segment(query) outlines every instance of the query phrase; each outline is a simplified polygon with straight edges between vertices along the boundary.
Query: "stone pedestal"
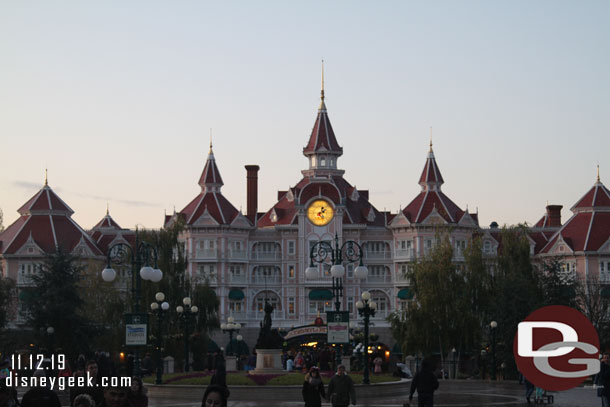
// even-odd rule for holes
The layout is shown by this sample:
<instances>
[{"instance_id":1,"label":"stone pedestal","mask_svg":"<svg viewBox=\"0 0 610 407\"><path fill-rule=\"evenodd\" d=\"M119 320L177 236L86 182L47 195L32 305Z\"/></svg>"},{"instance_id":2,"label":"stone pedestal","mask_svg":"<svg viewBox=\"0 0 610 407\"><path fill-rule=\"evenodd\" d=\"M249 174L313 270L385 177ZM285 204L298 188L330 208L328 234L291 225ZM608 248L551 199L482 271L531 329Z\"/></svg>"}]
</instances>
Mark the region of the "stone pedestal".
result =
<instances>
[{"instance_id":1,"label":"stone pedestal","mask_svg":"<svg viewBox=\"0 0 610 407\"><path fill-rule=\"evenodd\" d=\"M163 358L163 372L166 374L170 374L174 373L174 358L170 356L166 356L168 357Z\"/></svg>"},{"instance_id":2,"label":"stone pedestal","mask_svg":"<svg viewBox=\"0 0 610 407\"><path fill-rule=\"evenodd\" d=\"M264 374L283 373L285 372L282 365L281 359L282 353L282 349L256 349L257 354L256 369L249 371L249 374Z\"/></svg>"},{"instance_id":3,"label":"stone pedestal","mask_svg":"<svg viewBox=\"0 0 610 407\"><path fill-rule=\"evenodd\" d=\"M236 356L226 356L226 371L229 372L237 371L237 360Z\"/></svg>"}]
</instances>

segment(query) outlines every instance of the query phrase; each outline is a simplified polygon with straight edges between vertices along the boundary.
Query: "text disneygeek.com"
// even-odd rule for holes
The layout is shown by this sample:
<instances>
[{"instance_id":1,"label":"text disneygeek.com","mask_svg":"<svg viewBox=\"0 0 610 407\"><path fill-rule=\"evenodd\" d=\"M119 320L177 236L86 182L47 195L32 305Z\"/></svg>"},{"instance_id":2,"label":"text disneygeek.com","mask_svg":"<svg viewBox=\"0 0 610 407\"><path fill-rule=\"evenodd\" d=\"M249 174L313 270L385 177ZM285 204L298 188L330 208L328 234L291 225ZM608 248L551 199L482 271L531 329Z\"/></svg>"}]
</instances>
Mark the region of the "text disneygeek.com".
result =
<instances>
[{"instance_id":1,"label":"text disneygeek.com","mask_svg":"<svg viewBox=\"0 0 610 407\"><path fill-rule=\"evenodd\" d=\"M25 387L45 387L51 390L57 390L62 391L67 388L80 387L131 387L131 377L102 377L99 383L95 383L94 378L87 373L87 376L69 377L50 377L22 376L14 372L10 372L8 376L5 378L5 382L8 387L18 386Z\"/></svg>"}]
</instances>

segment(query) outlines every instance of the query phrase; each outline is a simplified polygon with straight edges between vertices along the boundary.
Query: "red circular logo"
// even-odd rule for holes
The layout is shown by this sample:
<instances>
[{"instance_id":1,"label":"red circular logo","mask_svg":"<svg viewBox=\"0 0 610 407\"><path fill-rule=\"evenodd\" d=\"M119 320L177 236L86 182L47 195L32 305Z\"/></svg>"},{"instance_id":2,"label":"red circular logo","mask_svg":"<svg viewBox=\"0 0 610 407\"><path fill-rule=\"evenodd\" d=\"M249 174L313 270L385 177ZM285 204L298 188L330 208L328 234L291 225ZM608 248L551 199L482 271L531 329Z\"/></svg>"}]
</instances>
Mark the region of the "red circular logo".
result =
<instances>
[{"instance_id":1,"label":"red circular logo","mask_svg":"<svg viewBox=\"0 0 610 407\"><path fill-rule=\"evenodd\" d=\"M578 386L589 376L599 371L599 339L595 328L583 314L572 308L564 306L548 306L539 309L530 314L518 327L514 342L513 351L518 369L528 380L536 386L547 390L558 391L565 390Z\"/></svg>"}]
</instances>

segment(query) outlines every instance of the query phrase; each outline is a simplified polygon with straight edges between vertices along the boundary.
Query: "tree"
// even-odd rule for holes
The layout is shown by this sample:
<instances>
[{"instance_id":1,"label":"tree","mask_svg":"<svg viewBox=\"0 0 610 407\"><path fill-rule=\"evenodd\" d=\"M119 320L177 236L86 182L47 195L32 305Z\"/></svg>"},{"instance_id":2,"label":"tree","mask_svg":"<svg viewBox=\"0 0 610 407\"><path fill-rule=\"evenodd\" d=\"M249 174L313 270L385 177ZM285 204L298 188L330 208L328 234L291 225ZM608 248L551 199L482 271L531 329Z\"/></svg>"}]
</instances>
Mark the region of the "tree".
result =
<instances>
[{"instance_id":1,"label":"tree","mask_svg":"<svg viewBox=\"0 0 610 407\"><path fill-rule=\"evenodd\" d=\"M607 349L610 345L610 297L608 294L608 288L601 285L597 276L591 274L587 280L579 281L576 287L577 296L579 300L578 305L580 310L591 322L596 329L600 340L600 345L601 349Z\"/></svg>"},{"instance_id":2,"label":"tree","mask_svg":"<svg viewBox=\"0 0 610 407\"><path fill-rule=\"evenodd\" d=\"M3 213L1 207L0 210L0 231L1 233L4 229L3 222Z\"/></svg>"},{"instance_id":3,"label":"tree","mask_svg":"<svg viewBox=\"0 0 610 407\"><path fill-rule=\"evenodd\" d=\"M30 289L30 295L24 299L30 325L38 332L45 332L48 327L54 327L53 341L55 349L61 347L63 351L73 356L78 352L83 352L89 349L89 342L94 333L93 329L88 319L81 315L79 311L84 302L79 293L79 285L84 267L76 264L76 258L59 248L56 252L48 255L43 264L39 265L37 272L31 276L35 287Z\"/></svg>"},{"instance_id":4,"label":"tree","mask_svg":"<svg viewBox=\"0 0 610 407\"><path fill-rule=\"evenodd\" d=\"M521 225L513 227L504 227L501 233L501 248L498 253L496 269L492 279L493 302L489 319L496 321L498 325L496 329L497 351L496 358L498 365L505 362L505 374L515 377L517 372L512 352L514 338L518 324L541 304L542 294L539 281L531 262L529 241L526 227Z\"/></svg>"},{"instance_id":5,"label":"tree","mask_svg":"<svg viewBox=\"0 0 610 407\"><path fill-rule=\"evenodd\" d=\"M0 330L2 330L6 324L8 319L8 315L10 308L12 297L14 292L15 284L13 280L2 276L2 271L0 267Z\"/></svg>"},{"instance_id":6,"label":"tree","mask_svg":"<svg viewBox=\"0 0 610 407\"><path fill-rule=\"evenodd\" d=\"M571 273L562 271L562 262L555 258L542 263L538 276L540 287L542 294L542 302L539 306L554 305L562 305L574 308L577 308L577 298L576 298L578 282L575 275Z\"/></svg>"}]
</instances>

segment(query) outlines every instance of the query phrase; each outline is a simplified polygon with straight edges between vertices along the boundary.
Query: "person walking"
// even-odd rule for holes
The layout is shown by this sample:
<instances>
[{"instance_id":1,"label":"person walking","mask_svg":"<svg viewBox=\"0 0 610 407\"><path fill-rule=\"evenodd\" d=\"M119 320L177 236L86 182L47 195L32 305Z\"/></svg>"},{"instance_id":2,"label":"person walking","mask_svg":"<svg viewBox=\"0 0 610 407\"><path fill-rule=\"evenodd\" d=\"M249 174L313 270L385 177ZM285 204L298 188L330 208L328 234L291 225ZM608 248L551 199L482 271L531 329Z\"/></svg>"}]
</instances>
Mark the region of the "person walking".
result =
<instances>
[{"instance_id":1,"label":"person walking","mask_svg":"<svg viewBox=\"0 0 610 407\"><path fill-rule=\"evenodd\" d=\"M336 374L332 377L329 384L327 393L330 401L333 407L346 407L350 404L350 400L354 406L356 403L356 395L353 381L345 372L345 366L342 364L338 365Z\"/></svg>"},{"instance_id":2,"label":"person walking","mask_svg":"<svg viewBox=\"0 0 610 407\"><path fill-rule=\"evenodd\" d=\"M227 401L229 396L228 389L214 384L210 384L206 389L202 400L201 407L227 407Z\"/></svg>"},{"instance_id":3,"label":"person walking","mask_svg":"<svg viewBox=\"0 0 610 407\"><path fill-rule=\"evenodd\" d=\"M305 376L305 382L304 380L302 391L303 399L305 402L305 407L321 407L321 402L322 398L326 398L326 396L323 383L320 376L319 369L316 367L311 367L309 371Z\"/></svg>"},{"instance_id":4,"label":"person walking","mask_svg":"<svg viewBox=\"0 0 610 407\"><path fill-rule=\"evenodd\" d=\"M610 355L604 352L601 359L600 364L600 371L596 380L596 384L603 388L601 389L599 394L601 398L602 403L602 407L610 407Z\"/></svg>"},{"instance_id":5,"label":"person walking","mask_svg":"<svg viewBox=\"0 0 610 407\"><path fill-rule=\"evenodd\" d=\"M147 390L143 385L142 380L137 377L133 377L131 381L131 386L128 392L128 399L131 407L148 407L148 398L146 394Z\"/></svg>"},{"instance_id":6,"label":"person walking","mask_svg":"<svg viewBox=\"0 0 610 407\"><path fill-rule=\"evenodd\" d=\"M416 390L418 394L418 407L433 407L433 393L439 386L438 380L434 374L430 361L424 359L421 370L414 376L411 385L409 399L410 403Z\"/></svg>"},{"instance_id":7,"label":"person walking","mask_svg":"<svg viewBox=\"0 0 610 407\"><path fill-rule=\"evenodd\" d=\"M525 393L526 400L528 405L531 404L531 396L533 393L535 389L535 387L524 375L523 378L525 384L526 394Z\"/></svg>"}]
</instances>

